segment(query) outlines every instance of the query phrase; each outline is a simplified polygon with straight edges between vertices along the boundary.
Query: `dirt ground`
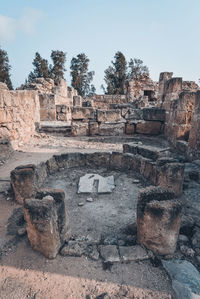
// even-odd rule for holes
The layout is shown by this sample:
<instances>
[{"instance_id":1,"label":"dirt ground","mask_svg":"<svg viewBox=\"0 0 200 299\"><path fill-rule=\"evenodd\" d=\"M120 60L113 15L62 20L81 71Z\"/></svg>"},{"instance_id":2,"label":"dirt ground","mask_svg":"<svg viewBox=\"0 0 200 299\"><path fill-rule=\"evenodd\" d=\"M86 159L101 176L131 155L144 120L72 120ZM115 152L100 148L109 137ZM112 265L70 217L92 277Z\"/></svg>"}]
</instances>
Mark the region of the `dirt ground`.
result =
<instances>
[{"instance_id":1,"label":"dirt ground","mask_svg":"<svg viewBox=\"0 0 200 299\"><path fill-rule=\"evenodd\" d=\"M5 164L0 167L1 190L0 197L0 247L2 254L0 261L0 298L6 299L41 298L84 298L88 299L99 298L154 298L160 299L169 298L172 293L171 281L161 266L149 260L125 263L114 263L111 268L105 270L100 259L96 261L90 259L85 256L79 257L65 257L58 255L56 259L52 260L47 259L37 252L33 251L26 236L22 237L11 236L7 234L7 228L8 218L12 215L14 208L20 207L11 200L9 196L3 188L8 187L10 171L19 165L30 163L37 163L48 159L51 155L71 151L81 151L85 152L122 150L122 145L119 140L113 144L111 139L106 142L96 142L87 138L77 139L58 137L45 137L36 137L29 144L20 148ZM136 210L136 201L138 192L144 182L134 183L133 179L138 179L137 174L123 173L101 169L91 171L105 176L114 175L116 186L113 193L104 195L92 194L93 202L87 202L88 195L77 194L77 184L80 176L91 170L80 168L69 172L63 171L49 178L45 186L60 188L65 191L67 200L72 234L79 236L89 235L93 238L106 234L116 234L131 221L135 222ZM80 202L85 204L79 207Z\"/></svg>"}]
</instances>

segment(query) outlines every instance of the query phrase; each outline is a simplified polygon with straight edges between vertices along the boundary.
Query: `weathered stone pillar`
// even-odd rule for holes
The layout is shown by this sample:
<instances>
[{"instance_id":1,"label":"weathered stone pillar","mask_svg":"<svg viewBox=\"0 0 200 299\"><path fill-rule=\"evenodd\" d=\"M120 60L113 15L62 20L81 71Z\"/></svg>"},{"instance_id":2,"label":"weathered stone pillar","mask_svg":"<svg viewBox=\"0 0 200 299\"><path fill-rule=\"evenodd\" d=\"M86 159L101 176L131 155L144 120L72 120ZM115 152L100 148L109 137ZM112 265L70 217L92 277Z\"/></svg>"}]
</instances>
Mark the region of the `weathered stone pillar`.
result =
<instances>
[{"instance_id":1,"label":"weathered stone pillar","mask_svg":"<svg viewBox=\"0 0 200 299\"><path fill-rule=\"evenodd\" d=\"M138 241L156 254L163 255L173 254L176 248L177 239L178 237L181 219L181 205L176 199L175 201L173 192L168 191L163 189L159 187L155 187L151 186L141 190L138 198L137 209L137 227Z\"/></svg>"},{"instance_id":2,"label":"weathered stone pillar","mask_svg":"<svg viewBox=\"0 0 200 299\"><path fill-rule=\"evenodd\" d=\"M200 90L196 92L196 94L194 108L194 112L192 118L192 124L189 136L189 146L188 150L189 152L190 158L195 159L200 159Z\"/></svg>"},{"instance_id":3,"label":"weathered stone pillar","mask_svg":"<svg viewBox=\"0 0 200 299\"><path fill-rule=\"evenodd\" d=\"M68 217L65 199L65 195L62 190L48 189L42 189L36 194L36 198L25 199L24 204L24 216L27 223L27 231L28 237L32 247L36 250L42 253L45 257L50 258L55 258L59 251L61 247L65 242L69 240L70 236L69 218Z\"/></svg>"},{"instance_id":4,"label":"weathered stone pillar","mask_svg":"<svg viewBox=\"0 0 200 299\"><path fill-rule=\"evenodd\" d=\"M35 195L37 187L36 186L36 180L35 176L36 166L32 164L21 166L15 168L11 173L10 177L11 181L11 187L12 187L15 198L15 199L19 204L23 204L24 199L33 197Z\"/></svg>"},{"instance_id":5,"label":"weathered stone pillar","mask_svg":"<svg viewBox=\"0 0 200 299\"><path fill-rule=\"evenodd\" d=\"M164 89L166 81L172 78L173 74L173 72L161 72L159 78L159 100L163 100L162 99L164 93Z\"/></svg>"}]
</instances>

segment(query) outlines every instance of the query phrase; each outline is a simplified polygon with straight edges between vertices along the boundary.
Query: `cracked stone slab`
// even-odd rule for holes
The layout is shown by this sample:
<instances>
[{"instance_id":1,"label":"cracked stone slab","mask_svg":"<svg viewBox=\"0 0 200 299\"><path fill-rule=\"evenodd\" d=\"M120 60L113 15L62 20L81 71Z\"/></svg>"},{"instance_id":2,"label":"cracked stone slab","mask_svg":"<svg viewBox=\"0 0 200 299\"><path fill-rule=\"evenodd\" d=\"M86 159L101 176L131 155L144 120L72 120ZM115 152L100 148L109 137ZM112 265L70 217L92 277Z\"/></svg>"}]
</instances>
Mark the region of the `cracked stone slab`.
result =
<instances>
[{"instance_id":1,"label":"cracked stone slab","mask_svg":"<svg viewBox=\"0 0 200 299\"><path fill-rule=\"evenodd\" d=\"M113 176L103 177L97 174L94 174L90 173L80 177L78 187L78 193L110 193L114 190L115 186L114 182L114 178Z\"/></svg>"},{"instance_id":2,"label":"cracked stone slab","mask_svg":"<svg viewBox=\"0 0 200 299\"><path fill-rule=\"evenodd\" d=\"M113 245L101 245L100 248L100 253L105 263L121 262L120 261L120 259L118 251L117 246Z\"/></svg>"},{"instance_id":3,"label":"cracked stone slab","mask_svg":"<svg viewBox=\"0 0 200 299\"><path fill-rule=\"evenodd\" d=\"M144 260L149 258L149 256L146 250L140 246L138 245L134 245L136 246L119 246L119 250L120 254L121 257L124 262L135 261Z\"/></svg>"}]
</instances>

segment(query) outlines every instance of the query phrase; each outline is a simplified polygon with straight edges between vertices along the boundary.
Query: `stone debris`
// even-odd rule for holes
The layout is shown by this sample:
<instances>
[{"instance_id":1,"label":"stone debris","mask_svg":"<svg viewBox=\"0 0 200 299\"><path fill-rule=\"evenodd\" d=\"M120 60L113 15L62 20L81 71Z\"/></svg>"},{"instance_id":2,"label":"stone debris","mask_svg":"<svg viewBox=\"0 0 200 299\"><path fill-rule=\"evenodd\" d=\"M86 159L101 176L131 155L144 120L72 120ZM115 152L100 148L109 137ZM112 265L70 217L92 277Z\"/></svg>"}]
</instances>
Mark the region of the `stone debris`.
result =
<instances>
[{"instance_id":1,"label":"stone debris","mask_svg":"<svg viewBox=\"0 0 200 299\"><path fill-rule=\"evenodd\" d=\"M136 246L119 246L119 249L120 255L123 261L126 262L136 261L145 260L149 258L149 256L146 250L139 245L134 245Z\"/></svg>"},{"instance_id":2,"label":"stone debris","mask_svg":"<svg viewBox=\"0 0 200 299\"><path fill-rule=\"evenodd\" d=\"M109 263L120 262L120 259L118 251L117 246L113 245L103 245L99 246L100 248L100 254L103 259L103 260L105 263Z\"/></svg>"},{"instance_id":3,"label":"stone debris","mask_svg":"<svg viewBox=\"0 0 200 299\"><path fill-rule=\"evenodd\" d=\"M107 177L103 177L97 174L94 174L90 173L80 178L78 188L78 193L111 193L114 189L115 188L114 181L114 177L112 176Z\"/></svg>"},{"instance_id":4,"label":"stone debris","mask_svg":"<svg viewBox=\"0 0 200 299\"><path fill-rule=\"evenodd\" d=\"M93 202L94 201L93 198L90 197L85 200L88 202Z\"/></svg>"}]
</instances>

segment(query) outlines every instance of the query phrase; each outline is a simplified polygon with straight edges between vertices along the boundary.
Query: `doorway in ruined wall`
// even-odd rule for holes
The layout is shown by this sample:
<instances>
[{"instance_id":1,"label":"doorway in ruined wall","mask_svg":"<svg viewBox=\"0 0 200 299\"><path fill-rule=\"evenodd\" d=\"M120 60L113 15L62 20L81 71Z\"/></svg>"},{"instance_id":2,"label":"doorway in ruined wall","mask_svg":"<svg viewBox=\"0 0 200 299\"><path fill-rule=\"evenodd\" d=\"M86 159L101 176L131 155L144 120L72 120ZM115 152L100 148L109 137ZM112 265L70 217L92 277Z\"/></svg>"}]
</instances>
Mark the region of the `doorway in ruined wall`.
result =
<instances>
[{"instance_id":1,"label":"doorway in ruined wall","mask_svg":"<svg viewBox=\"0 0 200 299\"><path fill-rule=\"evenodd\" d=\"M153 102L155 99L155 92L152 90L144 90L144 96L148 96L148 100L149 102Z\"/></svg>"}]
</instances>

